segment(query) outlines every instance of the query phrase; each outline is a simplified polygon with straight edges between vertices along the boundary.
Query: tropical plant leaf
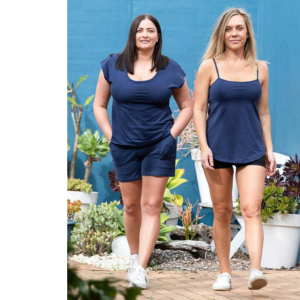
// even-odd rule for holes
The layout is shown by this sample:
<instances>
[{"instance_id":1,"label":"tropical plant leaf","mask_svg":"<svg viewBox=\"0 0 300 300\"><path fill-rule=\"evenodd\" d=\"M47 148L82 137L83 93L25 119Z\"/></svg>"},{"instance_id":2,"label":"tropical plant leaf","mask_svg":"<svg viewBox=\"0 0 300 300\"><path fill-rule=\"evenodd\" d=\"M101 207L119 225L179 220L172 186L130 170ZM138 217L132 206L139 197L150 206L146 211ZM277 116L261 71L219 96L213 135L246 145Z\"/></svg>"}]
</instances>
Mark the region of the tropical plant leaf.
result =
<instances>
[{"instance_id":1,"label":"tropical plant leaf","mask_svg":"<svg viewBox=\"0 0 300 300\"><path fill-rule=\"evenodd\" d=\"M75 100L71 97L67 97L67 98L73 106L77 106L77 104Z\"/></svg>"},{"instance_id":2,"label":"tropical plant leaf","mask_svg":"<svg viewBox=\"0 0 300 300\"><path fill-rule=\"evenodd\" d=\"M82 82L84 80L87 78L87 75L84 75L80 77L77 83L75 90L76 91L78 87Z\"/></svg>"},{"instance_id":3,"label":"tropical plant leaf","mask_svg":"<svg viewBox=\"0 0 300 300\"><path fill-rule=\"evenodd\" d=\"M161 224L165 224L163 223L168 219L169 219L170 216L169 215L165 213L161 213Z\"/></svg>"},{"instance_id":4,"label":"tropical plant leaf","mask_svg":"<svg viewBox=\"0 0 300 300\"><path fill-rule=\"evenodd\" d=\"M91 103L91 102L93 99L94 95L90 95L92 96L88 97L84 105L84 107Z\"/></svg>"}]
</instances>

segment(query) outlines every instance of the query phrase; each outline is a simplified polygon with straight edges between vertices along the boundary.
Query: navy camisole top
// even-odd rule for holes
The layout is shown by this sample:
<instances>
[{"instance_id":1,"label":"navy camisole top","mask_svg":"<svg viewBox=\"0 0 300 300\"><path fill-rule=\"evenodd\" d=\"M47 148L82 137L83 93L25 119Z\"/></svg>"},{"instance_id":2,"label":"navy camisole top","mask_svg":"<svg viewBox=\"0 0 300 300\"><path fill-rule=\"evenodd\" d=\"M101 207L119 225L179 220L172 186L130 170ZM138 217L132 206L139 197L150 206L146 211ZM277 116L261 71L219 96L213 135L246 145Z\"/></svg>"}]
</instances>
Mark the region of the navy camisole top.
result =
<instances>
[{"instance_id":1,"label":"navy camisole top","mask_svg":"<svg viewBox=\"0 0 300 300\"><path fill-rule=\"evenodd\" d=\"M113 98L112 111L112 136L111 143L126 146L142 146L151 144L169 135L174 122L169 104L174 88L178 88L182 87L185 81L185 74L181 67L173 60L169 58L169 64L163 69L158 70L154 77L148 80L140 81L136 81L129 78L126 68L122 71L115 68L115 65L118 55L111 55L101 62L102 70L105 78L110 85L111 94Z\"/></svg>"},{"instance_id":2,"label":"navy camisole top","mask_svg":"<svg viewBox=\"0 0 300 300\"><path fill-rule=\"evenodd\" d=\"M235 163L246 163L254 161L262 157L265 153L265 149L261 124L258 112L257 105L261 95L261 85L258 76L258 69L257 72L257 79L252 81L243 82L229 81L220 78L216 62L213 58L217 73L218 78L211 86L209 90L209 104L207 124L207 142L213 154L214 159L224 162Z\"/></svg>"}]
</instances>

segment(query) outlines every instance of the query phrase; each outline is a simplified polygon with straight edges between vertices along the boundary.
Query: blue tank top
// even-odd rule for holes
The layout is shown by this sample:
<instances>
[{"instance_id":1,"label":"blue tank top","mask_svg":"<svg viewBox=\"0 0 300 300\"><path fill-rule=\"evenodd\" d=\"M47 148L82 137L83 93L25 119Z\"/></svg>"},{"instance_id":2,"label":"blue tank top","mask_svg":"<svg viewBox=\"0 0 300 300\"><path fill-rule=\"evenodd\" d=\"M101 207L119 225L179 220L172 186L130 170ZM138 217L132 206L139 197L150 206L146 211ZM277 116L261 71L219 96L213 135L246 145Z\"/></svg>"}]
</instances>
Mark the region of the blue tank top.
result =
<instances>
[{"instance_id":1,"label":"blue tank top","mask_svg":"<svg viewBox=\"0 0 300 300\"><path fill-rule=\"evenodd\" d=\"M234 163L247 163L261 158L265 153L265 149L261 124L257 108L257 105L261 95L261 85L258 76L258 69L257 72L257 79L252 81L242 82L229 81L220 78L216 62L213 58L218 78L211 86L209 90L209 104L207 124L207 142L213 154L214 159L225 162Z\"/></svg>"},{"instance_id":2,"label":"blue tank top","mask_svg":"<svg viewBox=\"0 0 300 300\"><path fill-rule=\"evenodd\" d=\"M175 61L169 59L169 63L165 69L160 69L152 79L141 81L136 81L129 78L126 68L122 71L115 68L117 55L111 55L101 62L102 70L105 78L110 85L110 90L113 98L112 111L112 138L111 143L130 146L140 146L153 143L169 135L174 122L169 104L170 98L173 93L173 89L182 87L184 83L185 73Z\"/></svg>"}]
</instances>

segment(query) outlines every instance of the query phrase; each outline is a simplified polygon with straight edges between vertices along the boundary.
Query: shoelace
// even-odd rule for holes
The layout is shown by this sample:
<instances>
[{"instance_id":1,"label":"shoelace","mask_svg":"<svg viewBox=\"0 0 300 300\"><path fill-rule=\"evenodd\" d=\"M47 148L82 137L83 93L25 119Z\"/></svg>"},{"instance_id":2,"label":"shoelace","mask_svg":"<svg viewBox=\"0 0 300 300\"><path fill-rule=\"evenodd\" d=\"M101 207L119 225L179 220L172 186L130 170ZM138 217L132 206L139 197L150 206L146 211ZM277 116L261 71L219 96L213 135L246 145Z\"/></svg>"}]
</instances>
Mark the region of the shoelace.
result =
<instances>
[{"instance_id":1,"label":"shoelace","mask_svg":"<svg viewBox=\"0 0 300 300\"><path fill-rule=\"evenodd\" d=\"M231 277L227 274L219 274L217 278L217 282L224 281L221 279L225 278L223 279L231 280Z\"/></svg>"},{"instance_id":2,"label":"shoelace","mask_svg":"<svg viewBox=\"0 0 300 300\"><path fill-rule=\"evenodd\" d=\"M131 273L134 269L136 265L137 259L138 258L130 258L129 263L129 269Z\"/></svg>"},{"instance_id":3,"label":"shoelace","mask_svg":"<svg viewBox=\"0 0 300 300\"><path fill-rule=\"evenodd\" d=\"M141 275L142 276L144 277L146 282L147 282L147 276L145 274L144 270L143 270L140 268L139 267L137 271L137 268L132 277L132 281L137 280L135 279L140 279Z\"/></svg>"}]
</instances>

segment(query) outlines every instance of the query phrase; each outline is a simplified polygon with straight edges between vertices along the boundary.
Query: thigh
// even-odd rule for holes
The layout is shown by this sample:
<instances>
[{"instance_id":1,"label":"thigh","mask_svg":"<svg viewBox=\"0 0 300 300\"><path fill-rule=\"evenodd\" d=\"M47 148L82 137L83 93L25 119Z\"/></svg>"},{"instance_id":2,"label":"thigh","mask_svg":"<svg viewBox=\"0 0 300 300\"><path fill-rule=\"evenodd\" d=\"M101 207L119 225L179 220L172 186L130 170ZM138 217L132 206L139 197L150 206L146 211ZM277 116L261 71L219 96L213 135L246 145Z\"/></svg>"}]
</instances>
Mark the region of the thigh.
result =
<instances>
[{"instance_id":1,"label":"thigh","mask_svg":"<svg viewBox=\"0 0 300 300\"><path fill-rule=\"evenodd\" d=\"M142 194L141 199L142 205L148 204L150 203L154 205L159 205L161 206L164 194L168 180L169 177L147 176L143 176L142 181Z\"/></svg>"},{"instance_id":2,"label":"thigh","mask_svg":"<svg viewBox=\"0 0 300 300\"><path fill-rule=\"evenodd\" d=\"M264 188L265 176L265 169L263 166L253 165L248 165L241 167L237 167L236 176L240 199L241 207L242 210L250 205L251 206L260 206L262 201Z\"/></svg>"},{"instance_id":3,"label":"thigh","mask_svg":"<svg viewBox=\"0 0 300 300\"><path fill-rule=\"evenodd\" d=\"M204 169L205 175L209 186L210 192L211 197L214 208L223 207L228 207L228 208L232 207L232 195L233 173L233 168L232 167L228 168L224 168L212 170Z\"/></svg>"},{"instance_id":4,"label":"thigh","mask_svg":"<svg viewBox=\"0 0 300 300\"><path fill-rule=\"evenodd\" d=\"M127 205L140 205L141 196L142 190L142 180L136 180L138 181L126 182L119 182L122 195L122 199L124 203L125 207Z\"/></svg>"}]
</instances>

